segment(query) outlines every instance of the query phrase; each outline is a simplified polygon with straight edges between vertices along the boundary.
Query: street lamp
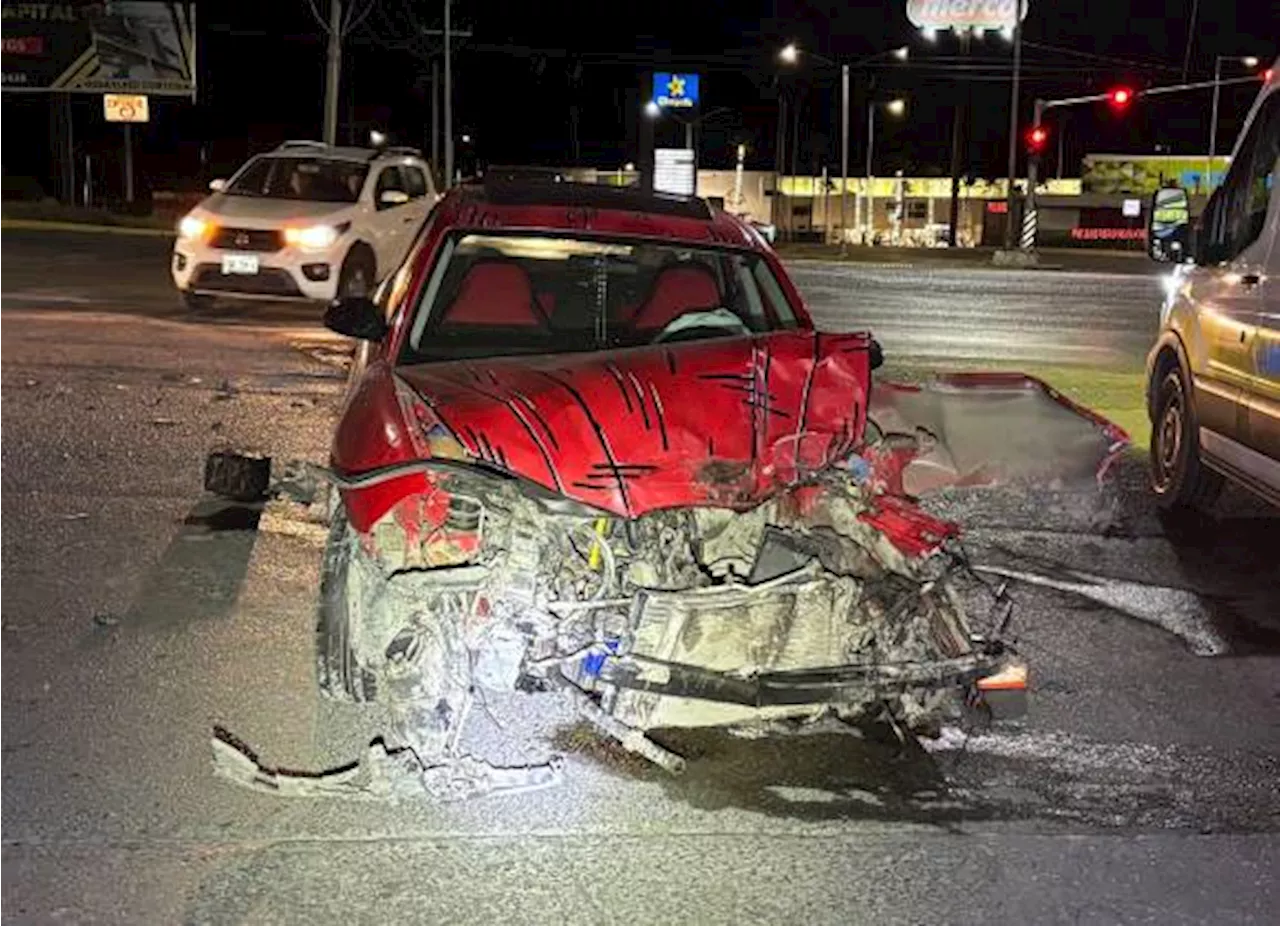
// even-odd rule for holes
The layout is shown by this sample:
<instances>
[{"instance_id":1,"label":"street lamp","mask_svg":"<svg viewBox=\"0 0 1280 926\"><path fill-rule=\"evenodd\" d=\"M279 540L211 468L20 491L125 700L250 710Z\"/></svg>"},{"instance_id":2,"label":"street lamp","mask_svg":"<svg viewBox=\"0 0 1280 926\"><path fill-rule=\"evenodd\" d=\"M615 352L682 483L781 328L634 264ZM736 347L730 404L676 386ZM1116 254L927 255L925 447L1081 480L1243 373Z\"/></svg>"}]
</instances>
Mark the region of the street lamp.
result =
<instances>
[{"instance_id":1,"label":"street lamp","mask_svg":"<svg viewBox=\"0 0 1280 926\"><path fill-rule=\"evenodd\" d=\"M853 61L840 64L831 59L814 52L807 53L812 57L830 66L839 66L841 71L842 112L841 139L841 168L842 182L840 198L841 218L841 253L847 254L847 195L848 179L850 70L890 56L901 62L909 58L908 46L900 46ZM779 51L779 59L784 63L792 65L799 63L801 53L799 47L793 41Z\"/></svg>"},{"instance_id":2,"label":"street lamp","mask_svg":"<svg viewBox=\"0 0 1280 926\"><path fill-rule=\"evenodd\" d=\"M873 176L873 158L875 131L875 112L878 104L874 100L868 103L866 164L866 200L864 242L869 239L870 235L874 230L874 198L872 190ZM889 114L895 117L901 117L906 112L906 100L901 97L881 103Z\"/></svg>"},{"instance_id":3,"label":"street lamp","mask_svg":"<svg viewBox=\"0 0 1280 926\"><path fill-rule=\"evenodd\" d=\"M1206 176L1206 193L1211 193L1213 188L1213 160L1216 154L1216 138L1218 122L1221 74L1223 61L1235 62L1249 69L1257 67L1260 60L1255 56L1215 56L1215 64L1213 94L1210 125L1209 152Z\"/></svg>"},{"instance_id":4,"label":"street lamp","mask_svg":"<svg viewBox=\"0 0 1280 926\"><path fill-rule=\"evenodd\" d=\"M649 100L644 107L644 114L651 119L655 119L659 117L661 113L661 110L658 104L654 100Z\"/></svg>"}]
</instances>

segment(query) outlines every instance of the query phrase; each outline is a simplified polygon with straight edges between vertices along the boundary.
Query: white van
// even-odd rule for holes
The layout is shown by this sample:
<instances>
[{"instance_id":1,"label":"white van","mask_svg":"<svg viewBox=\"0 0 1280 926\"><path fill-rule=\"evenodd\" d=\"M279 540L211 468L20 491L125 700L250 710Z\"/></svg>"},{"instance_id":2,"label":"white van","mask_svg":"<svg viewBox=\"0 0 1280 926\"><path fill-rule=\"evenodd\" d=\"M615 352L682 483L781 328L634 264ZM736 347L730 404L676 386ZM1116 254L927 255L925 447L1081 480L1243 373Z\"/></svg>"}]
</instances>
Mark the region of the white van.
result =
<instances>
[{"instance_id":1,"label":"white van","mask_svg":"<svg viewBox=\"0 0 1280 926\"><path fill-rule=\"evenodd\" d=\"M1214 501L1225 476L1280 506L1280 59L1252 107L1232 154L1229 171L1193 227L1186 192L1179 189L1160 190L1153 196L1148 223L1149 254L1158 261L1176 262L1161 315L1160 333L1148 359L1148 408L1152 424L1150 481L1165 508L1203 507Z\"/></svg>"}]
</instances>

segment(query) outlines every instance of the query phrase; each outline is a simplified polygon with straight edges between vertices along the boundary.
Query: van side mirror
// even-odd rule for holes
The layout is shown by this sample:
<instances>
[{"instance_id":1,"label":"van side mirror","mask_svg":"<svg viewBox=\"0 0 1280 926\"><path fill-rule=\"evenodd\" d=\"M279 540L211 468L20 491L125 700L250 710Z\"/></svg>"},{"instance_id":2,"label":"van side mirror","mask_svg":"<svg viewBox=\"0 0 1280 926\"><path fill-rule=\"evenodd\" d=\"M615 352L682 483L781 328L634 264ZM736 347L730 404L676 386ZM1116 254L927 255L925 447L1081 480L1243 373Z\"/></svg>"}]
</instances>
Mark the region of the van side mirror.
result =
<instances>
[{"instance_id":1,"label":"van side mirror","mask_svg":"<svg viewBox=\"0 0 1280 926\"><path fill-rule=\"evenodd\" d=\"M1191 257L1190 236L1191 223L1189 199L1185 190L1177 188L1159 189L1153 194L1148 212L1147 231L1148 254L1155 261L1183 263Z\"/></svg>"},{"instance_id":2,"label":"van side mirror","mask_svg":"<svg viewBox=\"0 0 1280 926\"><path fill-rule=\"evenodd\" d=\"M365 341L380 342L388 332L389 328L380 309L375 302L367 297L360 296L338 299L331 303L325 313L324 320L325 326L342 335Z\"/></svg>"},{"instance_id":3,"label":"van side mirror","mask_svg":"<svg viewBox=\"0 0 1280 926\"><path fill-rule=\"evenodd\" d=\"M209 182L209 189L213 192L217 193L224 192L227 187L227 181L224 179L215 179Z\"/></svg>"},{"instance_id":4,"label":"van side mirror","mask_svg":"<svg viewBox=\"0 0 1280 926\"><path fill-rule=\"evenodd\" d=\"M379 195L377 206L380 210L404 204L410 202L410 197L406 192L399 190L385 190Z\"/></svg>"}]
</instances>

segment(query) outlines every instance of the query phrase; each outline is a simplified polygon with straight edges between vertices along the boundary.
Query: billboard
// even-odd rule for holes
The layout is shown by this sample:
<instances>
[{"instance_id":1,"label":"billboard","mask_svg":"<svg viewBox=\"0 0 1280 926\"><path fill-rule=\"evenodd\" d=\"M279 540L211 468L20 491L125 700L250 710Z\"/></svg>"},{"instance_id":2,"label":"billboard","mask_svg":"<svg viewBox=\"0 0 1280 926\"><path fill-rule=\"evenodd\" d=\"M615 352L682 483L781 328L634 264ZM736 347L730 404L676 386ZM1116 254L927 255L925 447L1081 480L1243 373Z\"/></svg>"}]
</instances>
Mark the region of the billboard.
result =
<instances>
[{"instance_id":1,"label":"billboard","mask_svg":"<svg viewBox=\"0 0 1280 926\"><path fill-rule=\"evenodd\" d=\"M151 0L122 0L118 2L29 3L4 0L0 5L3 22L2 84L4 91L143 94L163 96L192 96L195 91L195 12L193 3L155 2Z\"/></svg>"},{"instance_id":2,"label":"billboard","mask_svg":"<svg viewBox=\"0 0 1280 926\"><path fill-rule=\"evenodd\" d=\"M939 30L971 28L981 30L1012 29L1018 17L1025 20L1030 0L907 0L906 11L909 21L918 28Z\"/></svg>"},{"instance_id":3,"label":"billboard","mask_svg":"<svg viewBox=\"0 0 1280 926\"><path fill-rule=\"evenodd\" d=\"M1085 155L1082 166L1082 184L1084 193L1121 194L1149 196L1162 187L1177 186L1194 195L1209 193L1210 162L1208 156L1130 155L1101 155ZM1212 179L1215 186L1221 183L1229 164L1229 158L1217 155L1212 162Z\"/></svg>"},{"instance_id":4,"label":"billboard","mask_svg":"<svg viewBox=\"0 0 1280 926\"><path fill-rule=\"evenodd\" d=\"M658 72L653 75L653 101L662 109L687 109L696 108L699 103L699 75L667 72Z\"/></svg>"}]
</instances>

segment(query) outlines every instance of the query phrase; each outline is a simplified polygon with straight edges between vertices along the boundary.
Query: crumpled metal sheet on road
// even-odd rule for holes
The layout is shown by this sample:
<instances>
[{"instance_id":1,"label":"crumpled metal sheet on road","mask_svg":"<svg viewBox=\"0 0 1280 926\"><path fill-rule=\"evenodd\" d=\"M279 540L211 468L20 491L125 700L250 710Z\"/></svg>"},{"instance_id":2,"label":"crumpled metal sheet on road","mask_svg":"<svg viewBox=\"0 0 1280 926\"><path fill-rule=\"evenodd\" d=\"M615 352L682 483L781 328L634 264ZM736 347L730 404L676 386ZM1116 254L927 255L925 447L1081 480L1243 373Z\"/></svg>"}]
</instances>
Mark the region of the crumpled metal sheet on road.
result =
<instances>
[{"instance_id":1,"label":"crumpled metal sheet on road","mask_svg":"<svg viewBox=\"0 0 1280 926\"><path fill-rule=\"evenodd\" d=\"M1018 373L954 373L939 376L921 385L877 382L871 396L869 419L881 432L879 441L870 441L863 454L869 461L874 488L889 494L919 496L950 487L1003 485L1013 483L1041 486L1102 479L1131 442L1125 430L1068 398L1040 379Z\"/></svg>"}]
</instances>

